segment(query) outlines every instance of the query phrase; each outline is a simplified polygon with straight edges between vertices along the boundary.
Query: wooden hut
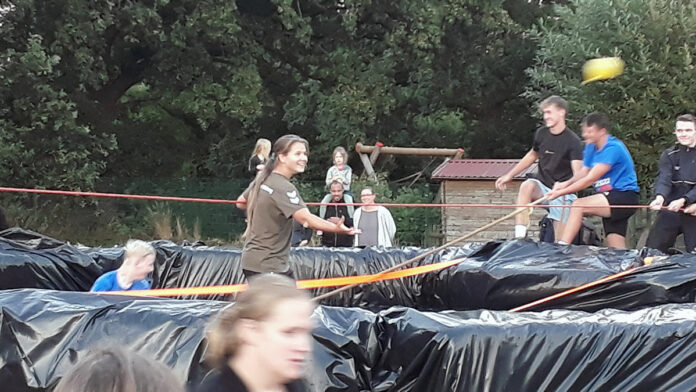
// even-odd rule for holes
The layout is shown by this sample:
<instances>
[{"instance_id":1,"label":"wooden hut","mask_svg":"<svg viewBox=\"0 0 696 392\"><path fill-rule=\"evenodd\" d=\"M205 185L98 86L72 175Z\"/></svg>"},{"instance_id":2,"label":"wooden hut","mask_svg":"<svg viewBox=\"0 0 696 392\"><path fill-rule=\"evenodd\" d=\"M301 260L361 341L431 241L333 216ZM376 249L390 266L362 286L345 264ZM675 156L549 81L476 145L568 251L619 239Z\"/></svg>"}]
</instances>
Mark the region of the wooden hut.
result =
<instances>
[{"instance_id":1,"label":"wooden hut","mask_svg":"<svg viewBox=\"0 0 696 392\"><path fill-rule=\"evenodd\" d=\"M445 241L449 241L468 233L514 211L512 208L494 208L495 204L515 204L518 190L521 183L530 175L535 173L537 169L536 163L513 179L508 185L505 193L495 190L495 180L506 173L517 164L520 160L494 159L452 159L445 162L435 169L432 175L432 179L441 182L439 196L442 203L451 204L476 204L493 205L489 208L471 207L467 208L449 207L441 207L443 233ZM514 238L514 217L473 237L468 241L484 241L496 239L509 239ZM547 212L542 208L535 208L530 219L528 236L538 240L539 221Z\"/></svg>"}]
</instances>

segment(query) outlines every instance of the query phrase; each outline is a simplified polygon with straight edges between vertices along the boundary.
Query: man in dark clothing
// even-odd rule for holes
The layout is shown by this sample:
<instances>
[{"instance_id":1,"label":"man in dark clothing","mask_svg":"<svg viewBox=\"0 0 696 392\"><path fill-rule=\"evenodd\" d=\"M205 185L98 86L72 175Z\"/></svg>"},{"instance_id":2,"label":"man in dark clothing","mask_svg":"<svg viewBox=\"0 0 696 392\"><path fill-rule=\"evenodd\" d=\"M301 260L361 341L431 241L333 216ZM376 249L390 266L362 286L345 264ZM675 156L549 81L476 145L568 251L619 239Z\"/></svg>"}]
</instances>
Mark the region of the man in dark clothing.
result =
<instances>
[{"instance_id":1,"label":"man in dark clothing","mask_svg":"<svg viewBox=\"0 0 696 392\"><path fill-rule=\"evenodd\" d=\"M554 95L547 98L539 104L539 108L543 115L545 125L536 130L532 147L522 159L507 173L496 180L495 185L496 189L504 191L507 184L511 182L515 176L527 169L538 159L538 171L535 177L524 181L520 186L517 198L517 204L525 205L540 198L553 189L555 184L569 179L582 168L583 148L579 137L571 130L566 127L567 102L563 98ZM568 209L561 206L571 204L576 198L576 194L569 194L555 200L546 202L549 206L549 217L553 222L555 237L560 238L569 215ZM526 236L529 223L529 213L520 213L515 216L515 238L522 238Z\"/></svg>"},{"instance_id":2,"label":"man in dark clothing","mask_svg":"<svg viewBox=\"0 0 696 392\"><path fill-rule=\"evenodd\" d=\"M309 227L305 227L301 224L295 220L293 224L293 230L291 242L291 247L298 247L307 246L311 240L313 234L313 230Z\"/></svg>"},{"instance_id":3,"label":"man in dark clothing","mask_svg":"<svg viewBox=\"0 0 696 392\"><path fill-rule=\"evenodd\" d=\"M320 217L334 223L339 221L342 217L345 218L344 224L350 227L353 225L353 206L337 205L323 206L320 210ZM322 246L331 247L352 247L354 239L352 235L333 233L323 233L321 241ZM330 197L330 203L353 203L352 197L348 201L348 197L344 192L344 188L341 181L335 180L330 185Z\"/></svg>"},{"instance_id":4,"label":"man in dark clothing","mask_svg":"<svg viewBox=\"0 0 696 392\"><path fill-rule=\"evenodd\" d=\"M678 142L663 152L659 161L659 172L655 186L656 197L650 204L651 208L659 211L657 219L649 235L646 246L665 252L674 245L677 236L682 232L687 252L693 252L696 247L696 216L686 214L678 210L696 201L696 117L690 114L685 114L677 117L675 132ZM663 205L667 205L667 209L662 209Z\"/></svg>"}]
</instances>

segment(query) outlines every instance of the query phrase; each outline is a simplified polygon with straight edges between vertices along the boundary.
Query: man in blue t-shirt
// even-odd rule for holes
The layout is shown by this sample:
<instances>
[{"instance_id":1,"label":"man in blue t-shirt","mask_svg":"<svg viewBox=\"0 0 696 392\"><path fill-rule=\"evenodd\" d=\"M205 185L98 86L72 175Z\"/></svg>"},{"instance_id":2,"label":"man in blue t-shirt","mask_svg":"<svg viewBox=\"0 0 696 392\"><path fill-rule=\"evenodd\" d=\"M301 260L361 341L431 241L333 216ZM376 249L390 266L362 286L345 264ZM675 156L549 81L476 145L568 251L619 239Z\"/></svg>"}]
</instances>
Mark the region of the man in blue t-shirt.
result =
<instances>
[{"instance_id":1,"label":"man in blue t-shirt","mask_svg":"<svg viewBox=\"0 0 696 392\"><path fill-rule=\"evenodd\" d=\"M586 116L582 123L582 135L586 143L583 159L583 168L568 181L558 183L546 196L551 200L563 195L579 191L593 184L597 194L575 200L572 205L569 218L559 243L568 244L573 240L581 226L583 215L594 215L602 217L608 247L625 248L625 238L628 220L635 212L635 208L610 208L617 205L637 205L639 201L639 188L633 160L627 148L621 141L610 134L608 130L610 126L608 117L604 113L595 112Z\"/></svg>"},{"instance_id":2,"label":"man in blue t-shirt","mask_svg":"<svg viewBox=\"0 0 696 392\"><path fill-rule=\"evenodd\" d=\"M144 290L150 289L150 284L146 278L152 272L156 253L154 248L146 242L141 240L129 240L124 248L124 260L119 269L105 273L96 280L91 289L92 292L105 291Z\"/></svg>"}]
</instances>

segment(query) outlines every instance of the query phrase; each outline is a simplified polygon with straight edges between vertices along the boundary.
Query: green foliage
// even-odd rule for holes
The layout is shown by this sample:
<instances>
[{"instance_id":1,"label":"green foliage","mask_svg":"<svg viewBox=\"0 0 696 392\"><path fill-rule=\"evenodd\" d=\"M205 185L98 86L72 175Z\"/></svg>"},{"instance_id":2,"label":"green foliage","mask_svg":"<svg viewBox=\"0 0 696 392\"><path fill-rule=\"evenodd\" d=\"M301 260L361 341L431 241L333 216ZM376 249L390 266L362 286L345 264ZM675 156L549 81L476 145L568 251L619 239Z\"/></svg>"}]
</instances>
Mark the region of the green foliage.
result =
<instances>
[{"instance_id":1,"label":"green foliage","mask_svg":"<svg viewBox=\"0 0 696 392\"><path fill-rule=\"evenodd\" d=\"M6 185L29 187L40 187L78 189L92 186L105 167L105 158L115 146L113 138L102 134L95 134L90 126L81 123L78 118L78 108L54 82L62 76L55 68L62 58L47 52L43 46L43 39L37 35L31 35L23 43L15 42L15 48L6 47L0 48L0 94L4 104L0 106L0 176ZM7 26L3 22L0 31Z\"/></svg>"},{"instance_id":2,"label":"green foliage","mask_svg":"<svg viewBox=\"0 0 696 392\"><path fill-rule=\"evenodd\" d=\"M696 68L693 61L693 38L696 34L696 5L692 2L664 0L576 0L569 6L557 7L558 19L545 21L533 33L540 45L534 67L529 70L531 80L527 96L536 100L551 93L563 95L569 101L571 124L576 124L582 116L592 111L604 111L614 122L612 132L626 143L635 161L640 183L644 186L650 184L655 176L657 160L661 151L676 140L673 135L674 120L678 114L694 111L693 98L696 94L696 86L691 82L696 76ZM620 56L626 63L625 73L614 79L580 86L582 65L586 60L603 56Z\"/></svg>"},{"instance_id":3,"label":"green foliage","mask_svg":"<svg viewBox=\"0 0 696 392\"><path fill-rule=\"evenodd\" d=\"M310 140L312 160L303 181L321 180L329 164L330 151L339 144L351 150L355 142L424 147L463 147L470 157L519 157L527 147L536 121L529 116L530 101L520 95L529 78L523 71L532 64L537 44L525 30L550 11L545 2L458 0L436 1L347 0L343 8L334 0L158 0L144 1L16 0L1 9L0 46L0 178L6 185L74 189L94 188L109 176L133 179L110 190L118 192L149 193L138 180L145 177L175 184L180 179L210 179L210 183L225 185L230 178L247 178L246 163L257 137L273 139L292 131ZM130 202L92 203L95 215L108 208L116 232L137 234L146 214ZM388 159L383 166L392 180L422 169L424 161L410 158ZM154 186L165 194L190 196L199 190L180 186ZM195 220L194 208L172 207L172 216L180 216L189 228ZM203 216L201 230L204 237L218 231ZM234 234L240 225L239 216L232 214L227 223ZM398 196L385 186L377 191L386 201ZM200 195L210 197L220 189L211 185ZM358 172L361 165L354 154L351 163ZM403 243L416 243L414 236ZM217 210L212 216L226 216Z\"/></svg>"},{"instance_id":4,"label":"green foliage","mask_svg":"<svg viewBox=\"0 0 696 392\"><path fill-rule=\"evenodd\" d=\"M391 145L435 147L464 147L470 156L517 155L523 151L533 126L524 99L519 96L526 79L523 70L530 64L535 46L523 30L546 7L523 2L460 0L442 2L363 0L348 1L343 8L328 0L196 0L129 2L60 0L45 2L18 0L4 10L0 39L3 66L1 154L0 178L41 186L90 187L102 173L118 176L243 177L249 152L258 137L274 138L290 131L309 138L314 155L325 156L338 144L350 148L358 140L370 143L379 140ZM399 159L389 167L398 177L418 169L419 161ZM318 177L325 169L322 160L313 160L308 172ZM521 134L516 129L531 130Z\"/></svg>"},{"instance_id":5,"label":"green foliage","mask_svg":"<svg viewBox=\"0 0 696 392\"><path fill-rule=\"evenodd\" d=\"M396 235L397 243L401 246L411 245L417 246L440 245L433 239L435 234L441 232L441 212L439 208L428 207L424 208L414 207L390 208L398 229ZM425 185L413 188L399 188L396 197L392 199L394 203L412 203L417 204L434 202L434 195Z\"/></svg>"}]
</instances>

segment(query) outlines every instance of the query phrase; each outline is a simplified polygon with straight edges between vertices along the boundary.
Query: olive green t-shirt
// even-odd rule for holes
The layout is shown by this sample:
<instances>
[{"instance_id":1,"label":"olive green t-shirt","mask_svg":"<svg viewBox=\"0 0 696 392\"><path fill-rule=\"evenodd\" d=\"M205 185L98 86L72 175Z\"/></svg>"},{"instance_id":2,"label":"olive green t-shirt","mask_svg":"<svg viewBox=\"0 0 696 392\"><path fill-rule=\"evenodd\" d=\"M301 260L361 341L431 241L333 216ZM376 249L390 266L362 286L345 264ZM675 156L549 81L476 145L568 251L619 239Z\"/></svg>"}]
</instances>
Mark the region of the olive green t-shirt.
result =
<instances>
[{"instance_id":1,"label":"olive green t-shirt","mask_svg":"<svg viewBox=\"0 0 696 392\"><path fill-rule=\"evenodd\" d=\"M249 232L245 240L242 256L242 263L244 269L256 272L268 272L285 273L289 268L288 261L293 225L293 214L298 210L306 207L296 188L287 178L277 173L272 173L261 186L258 195ZM249 188L242 195L248 199Z\"/></svg>"}]
</instances>

